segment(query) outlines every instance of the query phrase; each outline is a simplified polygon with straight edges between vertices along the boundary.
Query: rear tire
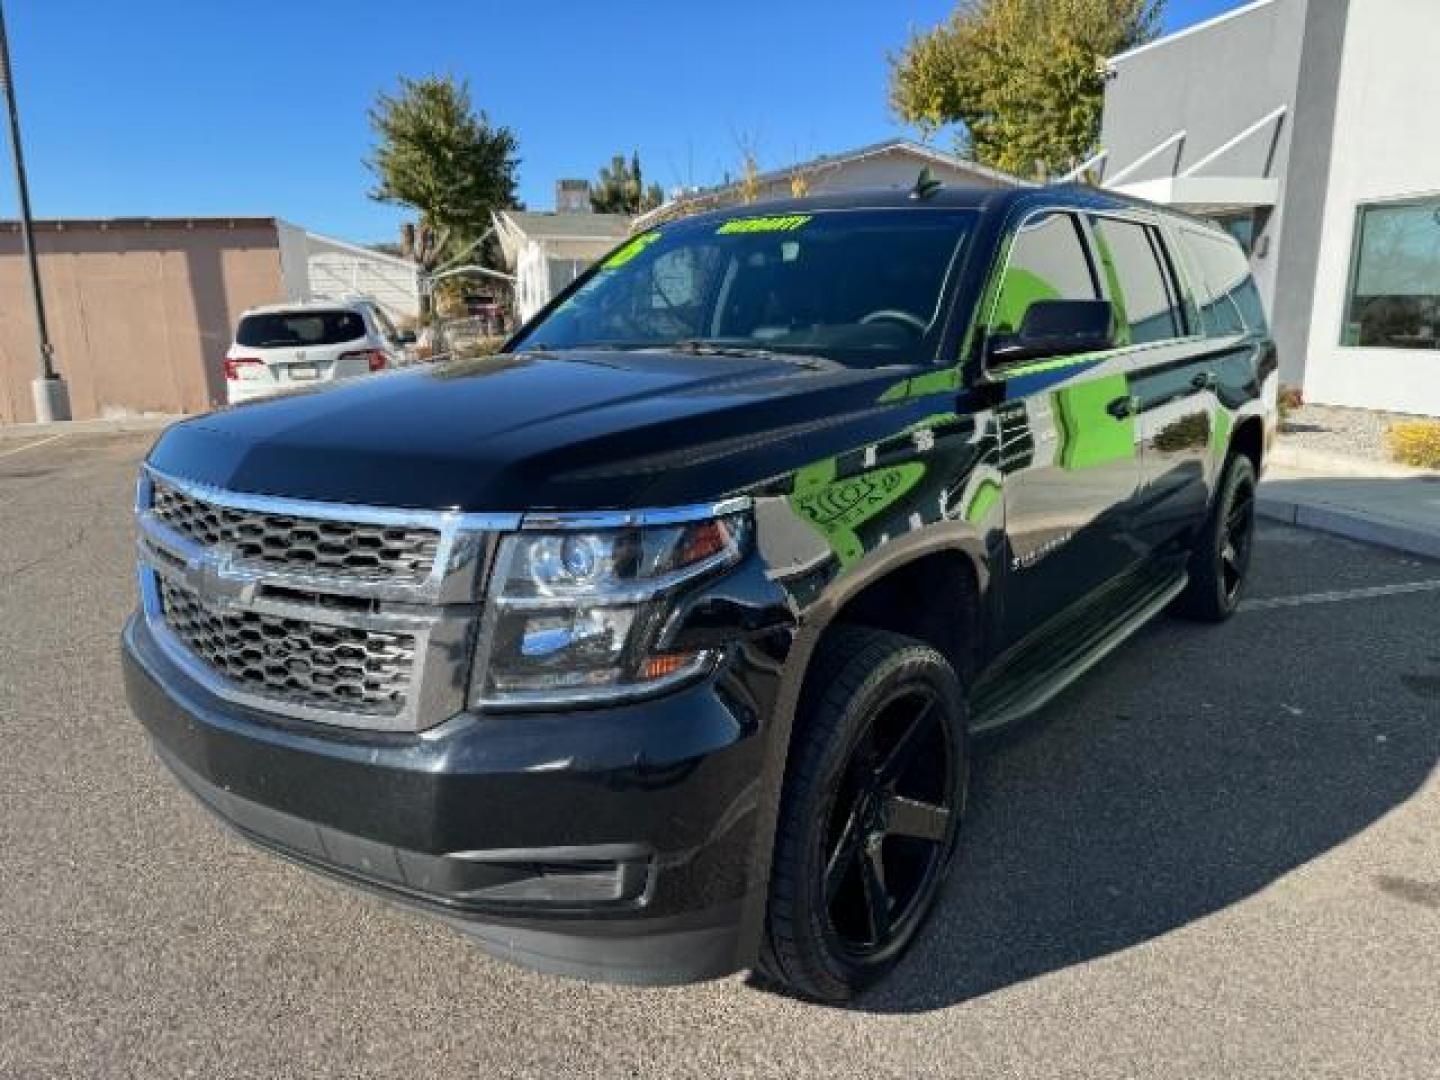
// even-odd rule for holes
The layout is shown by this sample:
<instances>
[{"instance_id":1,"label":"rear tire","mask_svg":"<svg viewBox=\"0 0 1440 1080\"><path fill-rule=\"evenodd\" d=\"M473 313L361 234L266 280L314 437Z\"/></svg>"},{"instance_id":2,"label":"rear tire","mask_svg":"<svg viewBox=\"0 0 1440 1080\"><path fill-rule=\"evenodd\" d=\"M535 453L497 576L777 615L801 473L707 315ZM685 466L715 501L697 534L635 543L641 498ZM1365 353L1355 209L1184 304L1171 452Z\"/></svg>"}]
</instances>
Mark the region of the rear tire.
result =
<instances>
[{"instance_id":1,"label":"rear tire","mask_svg":"<svg viewBox=\"0 0 1440 1080\"><path fill-rule=\"evenodd\" d=\"M948 871L968 787L967 714L962 685L948 661L930 646L902 635L859 627L840 627L826 636L810 679L809 707L802 709L787 771L777 829L761 967L764 974L805 997L828 1002L844 1002L890 970L920 932Z\"/></svg>"},{"instance_id":2,"label":"rear tire","mask_svg":"<svg viewBox=\"0 0 1440 1080\"><path fill-rule=\"evenodd\" d=\"M1176 611L1197 621L1224 622L1236 609L1247 578L1252 554L1255 523L1256 475L1253 463L1244 454L1234 454L1228 460L1211 513L1195 542L1189 564L1189 584L1176 603Z\"/></svg>"}]
</instances>

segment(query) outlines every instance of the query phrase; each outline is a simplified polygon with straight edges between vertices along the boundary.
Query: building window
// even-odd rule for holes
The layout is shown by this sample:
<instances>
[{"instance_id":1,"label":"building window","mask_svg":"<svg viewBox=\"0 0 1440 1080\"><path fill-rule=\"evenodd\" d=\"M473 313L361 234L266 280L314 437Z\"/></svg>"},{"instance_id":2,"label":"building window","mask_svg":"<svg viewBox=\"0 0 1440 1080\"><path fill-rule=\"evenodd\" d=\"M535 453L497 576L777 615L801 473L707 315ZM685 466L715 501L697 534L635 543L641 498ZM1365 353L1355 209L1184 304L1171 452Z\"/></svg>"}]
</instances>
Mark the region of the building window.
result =
<instances>
[{"instance_id":1,"label":"building window","mask_svg":"<svg viewBox=\"0 0 1440 1080\"><path fill-rule=\"evenodd\" d=\"M1343 345L1414 349L1440 349L1440 197L1422 201L1361 207L1358 213Z\"/></svg>"},{"instance_id":2,"label":"building window","mask_svg":"<svg viewBox=\"0 0 1440 1080\"><path fill-rule=\"evenodd\" d=\"M1238 242L1244 253L1248 256L1253 253L1255 237L1257 230L1256 216L1252 210L1239 213L1217 214L1210 218L1222 229Z\"/></svg>"}]
</instances>

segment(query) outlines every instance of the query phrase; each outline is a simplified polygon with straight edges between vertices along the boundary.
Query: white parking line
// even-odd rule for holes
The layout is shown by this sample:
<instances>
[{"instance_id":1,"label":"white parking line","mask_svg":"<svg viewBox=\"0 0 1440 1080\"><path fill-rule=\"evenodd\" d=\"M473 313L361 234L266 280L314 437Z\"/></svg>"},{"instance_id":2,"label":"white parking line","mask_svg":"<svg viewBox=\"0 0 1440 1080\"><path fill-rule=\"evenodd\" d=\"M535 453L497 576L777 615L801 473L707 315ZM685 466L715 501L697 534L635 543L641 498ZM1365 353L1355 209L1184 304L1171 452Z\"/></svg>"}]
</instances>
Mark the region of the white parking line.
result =
<instances>
[{"instance_id":1,"label":"white parking line","mask_svg":"<svg viewBox=\"0 0 1440 1080\"><path fill-rule=\"evenodd\" d=\"M1305 594L1294 596L1248 600L1241 601L1237 610L1244 611L1291 607L1435 591L1440 591L1440 580L1421 581Z\"/></svg>"},{"instance_id":2,"label":"white parking line","mask_svg":"<svg viewBox=\"0 0 1440 1080\"><path fill-rule=\"evenodd\" d=\"M6 451L0 452L0 458L11 456L58 440L64 438L68 433L62 432Z\"/></svg>"}]
</instances>

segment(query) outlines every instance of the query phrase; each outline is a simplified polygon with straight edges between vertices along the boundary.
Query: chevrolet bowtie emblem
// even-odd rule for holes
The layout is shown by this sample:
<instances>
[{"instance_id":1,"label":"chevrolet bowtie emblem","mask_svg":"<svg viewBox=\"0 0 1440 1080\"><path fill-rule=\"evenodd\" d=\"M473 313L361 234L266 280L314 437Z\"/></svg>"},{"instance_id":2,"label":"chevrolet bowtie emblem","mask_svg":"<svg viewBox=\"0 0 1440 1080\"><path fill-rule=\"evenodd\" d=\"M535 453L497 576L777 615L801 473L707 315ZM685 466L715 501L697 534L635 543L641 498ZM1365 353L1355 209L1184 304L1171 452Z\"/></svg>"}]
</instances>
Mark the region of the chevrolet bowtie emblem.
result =
<instances>
[{"instance_id":1,"label":"chevrolet bowtie emblem","mask_svg":"<svg viewBox=\"0 0 1440 1080\"><path fill-rule=\"evenodd\" d=\"M190 589L199 595L212 600L249 602L254 599L255 581L231 572L229 556L208 553L187 561L185 569L185 582Z\"/></svg>"}]
</instances>

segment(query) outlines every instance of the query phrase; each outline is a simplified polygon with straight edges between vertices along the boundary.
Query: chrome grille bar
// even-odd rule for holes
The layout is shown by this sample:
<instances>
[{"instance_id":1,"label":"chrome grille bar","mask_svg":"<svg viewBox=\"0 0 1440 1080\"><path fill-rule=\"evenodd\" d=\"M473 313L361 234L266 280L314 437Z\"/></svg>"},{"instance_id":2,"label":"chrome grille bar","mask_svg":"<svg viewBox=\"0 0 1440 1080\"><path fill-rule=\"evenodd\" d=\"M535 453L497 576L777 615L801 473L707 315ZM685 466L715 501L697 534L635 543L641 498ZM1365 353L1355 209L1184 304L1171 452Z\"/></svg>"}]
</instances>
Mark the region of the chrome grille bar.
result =
<instances>
[{"instance_id":1,"label":"chrome grille bar","mask_svg":"<svg viewBox=\"0 0 1440 1080\"><path fill-rule=\"evenodd\" d=\"M520 515L421 511L317 502L222 491L161 473L145 467L136 493L142 607L152 634L182 671L216 695L255 709L311 721L372 730L419 731L461 711L485 568L496 534L518 528Z\"/></svg>"}]
</instances>

